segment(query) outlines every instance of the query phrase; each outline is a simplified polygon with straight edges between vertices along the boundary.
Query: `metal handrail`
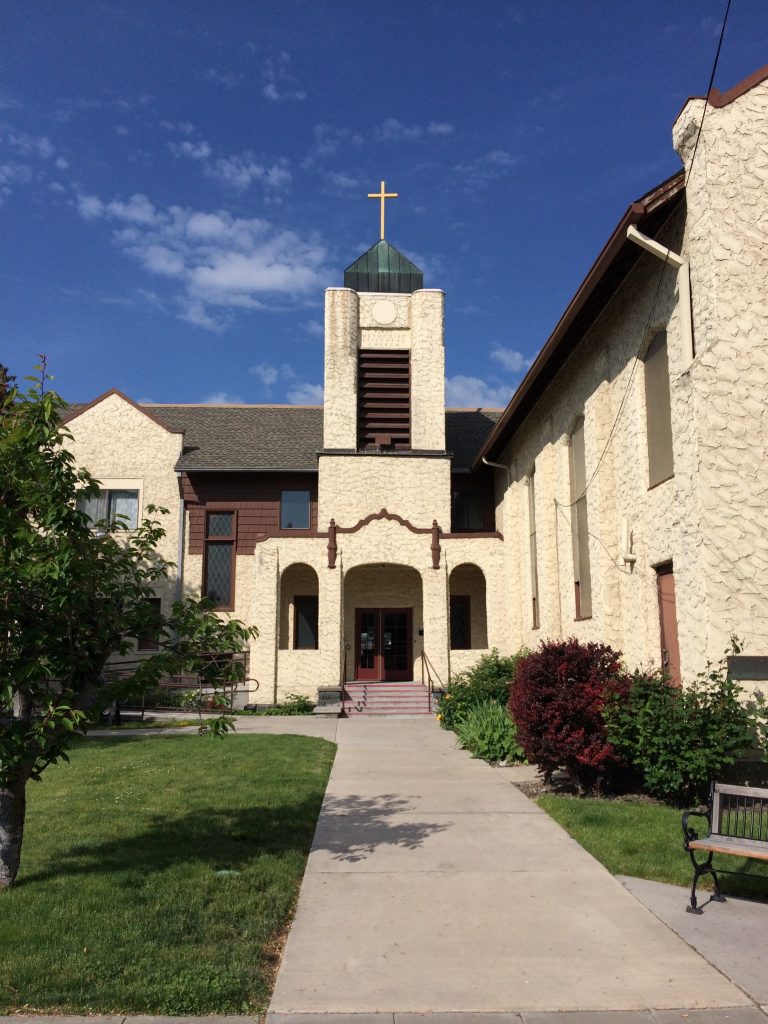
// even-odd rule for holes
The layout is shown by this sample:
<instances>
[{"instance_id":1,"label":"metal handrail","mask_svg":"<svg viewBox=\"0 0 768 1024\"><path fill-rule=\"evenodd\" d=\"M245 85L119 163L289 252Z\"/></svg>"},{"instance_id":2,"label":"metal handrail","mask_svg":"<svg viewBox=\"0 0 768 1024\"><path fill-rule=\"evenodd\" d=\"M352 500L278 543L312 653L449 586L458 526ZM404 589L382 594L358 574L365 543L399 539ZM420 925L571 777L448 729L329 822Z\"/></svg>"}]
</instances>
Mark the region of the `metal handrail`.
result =
<instances>
[{"instance_id":1,"label":"metal handrail","mask_svg":"<svg viewBox=\"0 0 768 1024\"><path fill-rule=\"evenodd\" d=\"M428 690L429 709L432 710L433 704L434 685L433 674L442 687L442 682L434 666L425 651L421 650L421 673L422 677L421 681L423 686L425 685L425 669L427 679L426 683Z\"/></svg>"}]
</instances>

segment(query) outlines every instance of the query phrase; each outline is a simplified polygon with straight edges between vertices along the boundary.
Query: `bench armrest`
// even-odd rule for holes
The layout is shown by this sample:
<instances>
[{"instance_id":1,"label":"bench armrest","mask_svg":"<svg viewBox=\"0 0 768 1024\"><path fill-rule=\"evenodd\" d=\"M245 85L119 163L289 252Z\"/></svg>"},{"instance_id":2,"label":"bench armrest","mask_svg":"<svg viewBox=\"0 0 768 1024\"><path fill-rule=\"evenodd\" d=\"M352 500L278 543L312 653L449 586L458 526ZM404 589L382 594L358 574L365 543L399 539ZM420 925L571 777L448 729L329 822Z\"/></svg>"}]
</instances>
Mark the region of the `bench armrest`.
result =
<instances>
[{"instance_id":1,"label":"bench armrest","mask_svg":"<svg viewBox=\"0 0 768 1024\"><path fill-rule=\"evenodd\" d=\"M689 842L699 838L697 831L689 826L688 822L690 817L695 816L707 819L708 833L711 833L711 814L709 808L705 811L699 810L690 810L683 813L682 818L682 827L685 851L689 853Z\"/></svg>"}]
</instances>

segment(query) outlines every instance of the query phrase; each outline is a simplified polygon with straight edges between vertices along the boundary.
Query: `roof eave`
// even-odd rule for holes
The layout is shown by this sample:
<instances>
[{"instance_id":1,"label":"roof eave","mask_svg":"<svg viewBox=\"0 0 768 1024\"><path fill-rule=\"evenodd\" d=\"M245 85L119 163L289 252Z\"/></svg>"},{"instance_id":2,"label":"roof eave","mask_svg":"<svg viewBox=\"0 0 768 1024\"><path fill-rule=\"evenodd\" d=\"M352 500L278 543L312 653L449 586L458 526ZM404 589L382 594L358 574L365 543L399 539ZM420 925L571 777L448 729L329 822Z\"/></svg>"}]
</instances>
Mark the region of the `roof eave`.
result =
<instances>
[{"instance_id":1,"label":"roof eave","mask_svg":"<svg viewBox=\"0 0 768 1024\"><path fill-rule=\"evenodd\" d=\"M685 189L684 171L681 170L661 183L644 197L630 205L604 246L546 342L540 351L477 455L472 469L480 468L484 458L492 459L509 440L516 429L516 417L523 404L548 368L566 338L569 329L590 298L610 267L625 247L634 244L627 240L627 227L638 224L649 214L658 210Z\"/></svg>"}]
</instances>

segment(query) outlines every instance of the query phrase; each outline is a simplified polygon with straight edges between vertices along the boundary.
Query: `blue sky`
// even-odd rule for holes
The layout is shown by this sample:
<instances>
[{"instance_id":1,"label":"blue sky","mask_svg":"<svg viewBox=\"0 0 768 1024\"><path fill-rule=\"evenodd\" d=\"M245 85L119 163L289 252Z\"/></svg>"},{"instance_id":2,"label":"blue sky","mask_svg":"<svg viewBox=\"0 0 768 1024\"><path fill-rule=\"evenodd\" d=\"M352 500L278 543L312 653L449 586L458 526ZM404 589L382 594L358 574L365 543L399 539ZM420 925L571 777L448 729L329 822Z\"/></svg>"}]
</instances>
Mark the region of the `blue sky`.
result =
<instances>
[{"instance_id":1,"label":"blue sky","mask_svg":"<svg viewBox=\"0 0 768 1024\"><path fill-rule=\"evenodd\" d=\"M22 377L44 351L61 394L79 402L116 386L138 400L161 402L316 402L321 400L323 289L342 284L343 269L378 238L378 203L365 198L383 179L401 197L388 203L387 238L425 269L425 285L446 290L447 397L450 405L505 404L628 203L679 168L669 130L686 97L706 91L724 6L722 0L528 0L389 0L384 4L331 0L133 0L4 0L0 12L0 216L1 360ZM768 4L763 0L733 0L716 83L725 90L768 61Z\"/></svg>"}]
</instances>

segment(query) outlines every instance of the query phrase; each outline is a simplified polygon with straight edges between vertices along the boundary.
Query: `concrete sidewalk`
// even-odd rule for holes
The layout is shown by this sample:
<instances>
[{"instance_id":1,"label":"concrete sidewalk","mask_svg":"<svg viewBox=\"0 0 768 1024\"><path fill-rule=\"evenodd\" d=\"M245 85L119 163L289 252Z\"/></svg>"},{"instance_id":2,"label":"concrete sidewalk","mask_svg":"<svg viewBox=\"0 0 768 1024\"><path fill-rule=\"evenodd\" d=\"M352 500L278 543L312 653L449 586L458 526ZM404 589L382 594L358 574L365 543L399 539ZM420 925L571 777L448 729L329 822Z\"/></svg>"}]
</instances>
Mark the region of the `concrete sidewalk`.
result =
<instances>
[{"instance_id":1,"label":"concrete sidewalk","mask_svg":"<svg viewBox=\"0 0 768 1024\"><path fill-rule=\"evenodd\" d=\"M634 1013L616 1020L683 1020L678 1008L744 1007L723 1014L689 1015L686 1020L751 1020L760 1013L747 996L665 926L543 812L496 771L455 748L454 737L429 720L362 719L338 722L336 737L339 747L270 1009L274 1024L285 1014L374 1014L452 1013L457 1024L465 1013L521 1014L532 1023L542 1011L591 1011L587 1016L568 1018L575 1024L595 1019L594 1011L674 1011L669 1014Z\"/></svg>"},{"instance_id":2,"label":"concrete sidewalk","mask_svg":"<svg viewBox=\"0 0 768 1024\"><path fill-rule=\"evenodd\" d=\"M708 901L706 889L701 893L702 916L685 913L689 898L689 889L641 879L618 876L626 888L655 915L741 988L768 1013L768 903L728 896L725 904ZM726 893L728 888L728 876L724 875L723 882Z\"/></svg>"}]
</instances>

